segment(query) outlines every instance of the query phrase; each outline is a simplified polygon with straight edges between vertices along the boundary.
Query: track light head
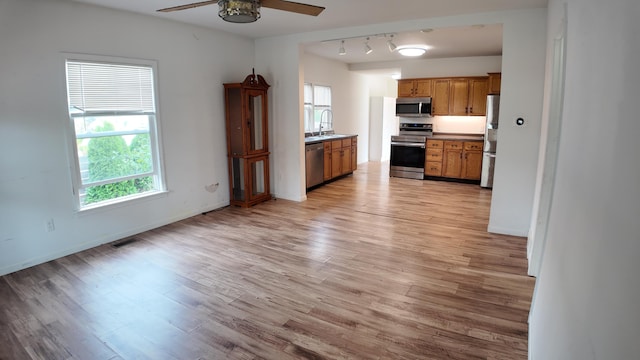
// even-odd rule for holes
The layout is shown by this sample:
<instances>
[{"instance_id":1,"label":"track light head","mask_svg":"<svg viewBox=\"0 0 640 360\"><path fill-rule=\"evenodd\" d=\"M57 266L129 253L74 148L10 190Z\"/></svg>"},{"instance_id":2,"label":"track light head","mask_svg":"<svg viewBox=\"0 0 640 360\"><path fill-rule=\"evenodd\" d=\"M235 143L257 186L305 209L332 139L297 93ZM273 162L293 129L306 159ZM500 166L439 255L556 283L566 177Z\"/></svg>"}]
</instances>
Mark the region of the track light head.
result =
<instances>
[{"instance_id":1,"label":"track light head","mask_svg":"<svg viewBox=\"0 0 640 360\"><path fill-rule=\"evenodd\" d=\"M369 37L367 37L365 43L365 48L364 46L365 54L369 55L367 54L369 54L373 51L371 47L370 47L368 43L369 41Z\"/></svg>"},{"instance_id":2,"label":"track light head","mask_svg":"<svg viewBox=\"0 0 640 360\"><path fill-rule=\"evenodd\" d=\"M390 52L394 52L392 51L396 50L397 46L392 42L393 38L394 35L392 33L389 40L387 40L387 44Z\"/></svg>"}]
</instances>

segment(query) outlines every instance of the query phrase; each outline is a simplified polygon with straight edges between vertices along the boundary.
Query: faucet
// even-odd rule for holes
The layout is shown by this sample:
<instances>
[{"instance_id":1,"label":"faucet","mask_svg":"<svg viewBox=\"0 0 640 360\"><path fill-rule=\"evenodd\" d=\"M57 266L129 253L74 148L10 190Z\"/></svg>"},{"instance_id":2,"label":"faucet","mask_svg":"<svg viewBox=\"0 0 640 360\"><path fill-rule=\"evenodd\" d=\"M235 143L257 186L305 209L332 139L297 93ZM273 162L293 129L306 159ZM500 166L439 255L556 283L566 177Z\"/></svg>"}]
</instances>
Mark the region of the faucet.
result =
<instances>
[{"instance_id":1,"label":"faucet","mask_svg":"<svg viewBox=\"0 0 640 360\"><path fill-rule=\"evenodd\" d=\"M325 113L328 113L327 120L331 119L329 117L330 115L332 120L332 113L331 109L324 109L321 113L320 118L319 131L319 135L322 136L322 131L323 117ZM329 124L331 123L326 123Z\"/></svg>"}]
</instances>

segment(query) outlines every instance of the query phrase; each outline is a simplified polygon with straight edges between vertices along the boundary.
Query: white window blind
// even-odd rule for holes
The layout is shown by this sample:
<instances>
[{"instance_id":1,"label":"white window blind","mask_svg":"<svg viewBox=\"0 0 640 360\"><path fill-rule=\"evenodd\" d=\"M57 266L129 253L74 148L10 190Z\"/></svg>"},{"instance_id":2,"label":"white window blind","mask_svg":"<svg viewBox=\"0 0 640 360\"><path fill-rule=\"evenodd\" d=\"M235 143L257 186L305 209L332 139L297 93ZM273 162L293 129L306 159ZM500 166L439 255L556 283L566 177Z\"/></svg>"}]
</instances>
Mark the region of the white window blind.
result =
<instances>
[{"instance_id":1,"label":"white window blind","mask_svg":"<svg viewBox=\"0 0 640 360\"><path fill-rule=\"evenodd\" d=\"M331 88L326 86L315 85L313 90L314 98L314 105L317 107L323 106L324 107L331 107Z\"/></svg>"},{"instance_id":2,"label":"white window blind","mask_svg":"<svg viewBox=\"0 0 640 360\"><path fill-rule=\"evenodd\" d=\"M72 109L71 113L80 112L84 113L91 112L155 112L153 85L153 72L151 67L132 66L112 64L79 62L67 61L67 73L69 104Z\"/></svg>"}]
</instances>

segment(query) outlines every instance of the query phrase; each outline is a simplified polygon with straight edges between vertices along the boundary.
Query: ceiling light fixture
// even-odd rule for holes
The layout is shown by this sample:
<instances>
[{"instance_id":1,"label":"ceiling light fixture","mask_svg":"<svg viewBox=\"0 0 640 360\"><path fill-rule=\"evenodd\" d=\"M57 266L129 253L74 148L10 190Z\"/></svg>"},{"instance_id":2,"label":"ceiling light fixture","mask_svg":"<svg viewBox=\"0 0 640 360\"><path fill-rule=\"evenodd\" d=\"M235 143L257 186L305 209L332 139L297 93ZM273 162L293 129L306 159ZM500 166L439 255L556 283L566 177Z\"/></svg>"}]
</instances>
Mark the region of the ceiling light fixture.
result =
<instances>
[{"instance_id":1,"label":"ceiling light fixture","mask_svg":"<svg viewBox=\"0 0 640 360\"><path fill-rule=\"evenodd\" d=\"M396 50L397 46L392 42L393 38L394 35L392 33L389 40L387 40L387 44L390 52L394 52L392 51Z\"/></svg>"},{"instance_id":2,"label":"ceiling light fixture","mask_svg":"<svg viewBox=\"0 0 640 360\"><path fill-rule=\"evenodd\" d=\"M346 55L346 51L344 47L344 40L342 40L341 43L338 54L341 55Z\"/></svg>"},{"instance_id":3,"label":"ceiling light fixture","mask_svg":"<svg viewBox=\"0 0 640 360\"><path fill-rule=\"evenodd\" d=\"M423 45L407 45L405 46L401 46L397 48L397 50L402 56L413 57L417 57L422 55L426 53L428 47Z\"/></svg>"},{"instance_id":4,"label":"ceiling light fixture","mask_svg":"<svg viewBox=\"0 0 640 360\"><path fill-rule=\"evenodd\" d=\"M247 23L254 22L260 18L260 4L259 0L218 0L219 10L218 14L224 21L235 23Z\"/></svg>"},{"instance_id":5,"label":"ceiling light fixture","mask_svg":"<svg viewBox=\"0 0 640 360\"><path fill-rule=\"evenodd\" d=\"M367 36L365 43L365 48L364 46L365 52L366 55L370 54L373 50L369 45L368 43L370 38L368 37Z\"/></svg>"}]
</instances>

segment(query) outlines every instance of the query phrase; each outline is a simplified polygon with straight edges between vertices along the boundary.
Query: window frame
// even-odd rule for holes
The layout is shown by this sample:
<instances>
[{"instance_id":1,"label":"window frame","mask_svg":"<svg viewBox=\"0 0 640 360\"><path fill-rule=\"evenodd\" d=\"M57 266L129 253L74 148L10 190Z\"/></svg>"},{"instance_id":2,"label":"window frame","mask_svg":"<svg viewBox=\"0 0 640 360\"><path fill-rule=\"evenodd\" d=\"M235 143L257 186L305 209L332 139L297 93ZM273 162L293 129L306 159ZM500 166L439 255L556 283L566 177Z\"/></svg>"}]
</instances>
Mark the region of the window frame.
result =
<instances>
[{"instance_id":1,"label":"window frame","mask_svg":"<svg viewBox=\"0 0 640 360\"><path fill-rule=\"evenodd\" d=\"M329 127L323 128L322 131L334 131L333 117L332 113L333 109L333 92L331 86L312 83L304 83L303 92L303 101L304 123L305 132L316 133L320 133L320 129L319 127L322 122L323 117L322 114L324 110L329 110L328 120ZM330 104L328 105L323 104L318 106L316 103L316 87L328 88L330 96L329 95ZM311 103L307 102L307 95L306 90L308 87L311 91L310 95ZM315 115L318 111L320 114L317 122L318 126L316 128L316 120ZM327 122L324 123L326 126Z\"/></svg>"},{"instance_id":2,"label":"window frame","mask_svg":"<svg viewBox=\"0 0 640 360\"><path fill-rule=\"evenodd\" d=\"M167 194L162 146L161 127L158 99L158 65L156 60L135 59L119 57L70 53L62 53L62 61L64 106L67 128L70 168L71 172L72 194L76 211L81 213L124 205L141 200ZM151 69L152 97L154 108L153 113L135 113L131 111L115 111L111 110L99 111L89 111L81 116L73 116L70 111L67 65L68 62L78 62L139 67L146 67ZM111 136L134 135L141 132L148 135L151 151L152 171L146 172L83 184L82 177L82 168L80 162L78 147L78 140L84 138L93 138ZM78 117L99 117L130 116L132 115L143 115L147 116L148 131L129 130L104 132L97 136L77 136L74 119ZM88 204L83 204L81 200L81 190L92 186L96 186L139 178L147 177L152 176L155 186L151 190L140 193L132 194Z\"/></svg>"}]
</instances>

